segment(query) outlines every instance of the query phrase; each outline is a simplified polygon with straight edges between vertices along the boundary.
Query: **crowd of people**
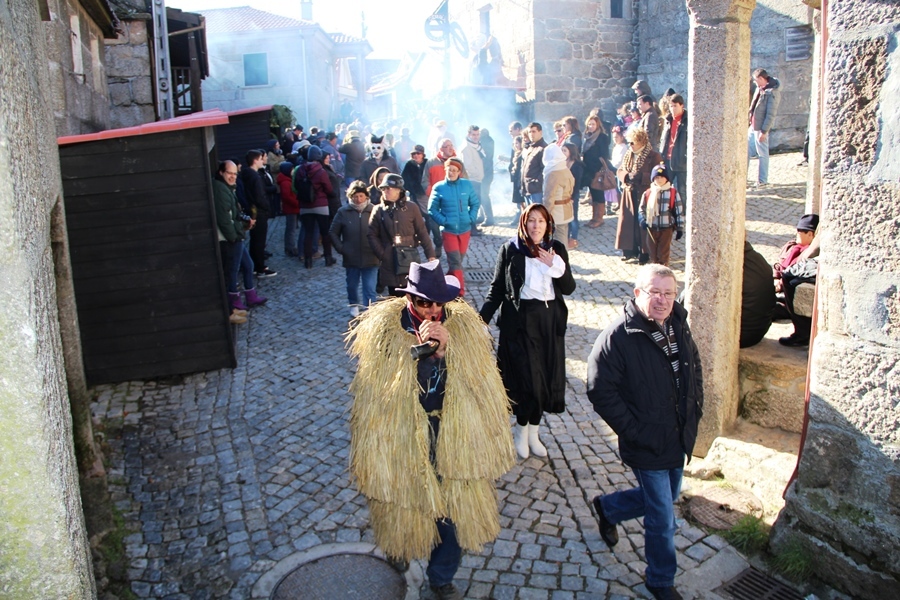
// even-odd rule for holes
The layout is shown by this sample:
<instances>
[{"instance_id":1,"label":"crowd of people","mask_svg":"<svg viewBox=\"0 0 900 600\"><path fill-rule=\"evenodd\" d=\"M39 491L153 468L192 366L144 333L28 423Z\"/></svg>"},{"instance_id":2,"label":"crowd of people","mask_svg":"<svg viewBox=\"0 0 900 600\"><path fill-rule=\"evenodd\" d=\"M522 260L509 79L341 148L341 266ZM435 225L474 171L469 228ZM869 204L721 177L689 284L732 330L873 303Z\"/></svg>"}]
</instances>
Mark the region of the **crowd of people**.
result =
<instances>
[{"instance_id":1,"label":"crowd of people","mask_svg":"<svg viewBox=\"0 0 900 600\"><path fill-rule=\"evenodd\" d=\"M439 598L461 598L453 583L463 548L474 550L500 533L492 482L510 468L513 457L548 456L539 434L543 414L565 412L565 336L569 314L564 298L576 289L568 252L578 247L579 228L601 228L607 215L618 213L615 245L624 260L642 265L623 313L600 334L588 359L587 394L595 409L618 435L621 458L634 472L638 486L592 499L603 541L611 548L617 544L619 522L644 516L647 588L655 598L681 598L675 589L674 502L680 493L682 470L693 449L703 405L701 364L669 265L671 243L684 235L688 118L684 98L670 89L657 103L645 81L634 84L636 101L622 106L613 125L595 108L582 123L574 115L560 118L546 137L541 122L511 122L508 167L516 233L499 247L494 278L478 312L466 302L465 259L471 238L495 223L490 188L495 171L494 140L485 128L469 124L460 150L445 121L436 120L425 144L415 143L405 128L399 136L366 132L360 123L340 124L332 133L298 127L238 160L222 161L213 184L223 264L235 324L245 321L248 308L267 302L254 288L254 280L277 275L267 264L266 233L270 216L285 215L284 253L311 269L320 257L329 268L342 256L350 315L355 319L349 335L359 366L353 385L351 471L369 502L376 541L396 564L427 555L429 582ZM773 270L759 269L771 290L755 302L763 313L774 309L776 287L780 287L796 331L783 345L808 344L808 322L793 315L793 290L805 276L792 270L812 244L817 217L805 214L799 225L797 242L786 246ZM763 71L750 117L750 139L764 145L768 122L761 116L776 106ZM486 326L498 315L499 338L495 360L491 358ZM741 345L759 337L762 324L742 326ZM592 210L589 219L579 224L581 197ZM514 435L508 429L508 413L515 416ZM761 160L760 184L767 176Z\"/></svg>"}]
</instances>

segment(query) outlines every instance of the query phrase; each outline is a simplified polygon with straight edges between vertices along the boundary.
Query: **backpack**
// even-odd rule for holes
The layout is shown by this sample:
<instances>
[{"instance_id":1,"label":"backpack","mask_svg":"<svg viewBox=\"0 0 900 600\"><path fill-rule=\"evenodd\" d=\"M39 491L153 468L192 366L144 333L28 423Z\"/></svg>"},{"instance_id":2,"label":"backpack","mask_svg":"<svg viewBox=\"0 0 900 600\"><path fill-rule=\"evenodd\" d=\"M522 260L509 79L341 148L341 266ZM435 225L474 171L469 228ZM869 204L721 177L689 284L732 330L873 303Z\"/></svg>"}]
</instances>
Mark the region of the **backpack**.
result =
<instances>
[{"instance_id":1,"label":"backpack","mask_svg":"<svg viewBox=\"0 0 900 600\"><path fill-rule=\"evenodd\" d=\"M300 206L312 206L314 203L314 195L313 184L307 173L306 165L302 165L295 168L292 177L292 188L296 196Z\"/></svg>"}]
</instances>

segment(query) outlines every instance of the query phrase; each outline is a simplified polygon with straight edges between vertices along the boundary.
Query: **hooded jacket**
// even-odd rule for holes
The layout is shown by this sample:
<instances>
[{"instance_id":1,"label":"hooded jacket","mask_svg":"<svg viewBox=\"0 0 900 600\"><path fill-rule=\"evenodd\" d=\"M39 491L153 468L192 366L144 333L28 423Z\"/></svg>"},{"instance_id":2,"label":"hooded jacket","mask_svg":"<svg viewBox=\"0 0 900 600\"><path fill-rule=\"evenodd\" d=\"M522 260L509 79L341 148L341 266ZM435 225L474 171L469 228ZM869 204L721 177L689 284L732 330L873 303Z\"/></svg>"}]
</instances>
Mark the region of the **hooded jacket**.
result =
<instances>
[{"instance_id":1,"label":"hooded jacket","mask_svg":"<svg viewBox=\"0 0 900 600\"><path fill-rule=\"evenodd\" d=\"M469 231L476 222L481 203L470 180L460 177L456 181L444 180L433 187L428 204L429 208L428 212L437 224L441 226L443 230L455 234L461 234Z\"/></svg>"},{"instance_id":2,"label":"hooded jacket","mask_svg":"<svg viewBox=\"0 0 900 600\"><path fill-rule=\"evenodd\" d=\"M695 442L703 407L703 390L700 357L687 323L687 311L676 301L668 321L672 324L680 362L678 383L667 355L650 336L659 327L640 312L633 298L625 304L623 313L599 335L588 358L587 375L587 395L595 410L619 436L619 450L623 462L631 468L654 470L683 468L686 454L690 458Z\"/></svg>"}]
</instances>

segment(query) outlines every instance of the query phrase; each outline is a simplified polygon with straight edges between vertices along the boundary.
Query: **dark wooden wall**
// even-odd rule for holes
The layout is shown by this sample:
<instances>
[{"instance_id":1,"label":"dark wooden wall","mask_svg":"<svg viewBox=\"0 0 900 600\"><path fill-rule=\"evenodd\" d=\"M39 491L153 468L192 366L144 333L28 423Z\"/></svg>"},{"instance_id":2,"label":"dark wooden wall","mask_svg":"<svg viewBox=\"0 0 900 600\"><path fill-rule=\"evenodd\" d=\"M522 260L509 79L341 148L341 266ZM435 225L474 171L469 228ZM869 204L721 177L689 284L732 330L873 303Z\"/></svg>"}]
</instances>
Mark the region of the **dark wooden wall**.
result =
<instances>
[{"instance_id":1,"label":"dark wooden wall","mask_svg":"<svg viewBox=\"0 0 900 600\"><path fill-rule=\"evenodd\" d=\"M60 146L65 206L75 292L87 379L91 384L160 377L236 366L231 328L228 322L228 304L220 261L211 190L207 128L191 129Z\"/></svg>"},{"instance_id":2,"label":"dark wooden wall","mask_svg":"<svg viewBox=\"0 0 900 600\"><path fill-rule=\"evenodd\" d=\"M270 110L265 110L257 112L234 115L229 115L229 124L215 126L216 146L216 151L219 161L233 159L239 159L241 165L244 165L244 159L247 152L252 149L265 149L266 142L272 137L269 127ZM291 149L283 150L284 154L288 153Z\"/></svg>"}]
</instances>

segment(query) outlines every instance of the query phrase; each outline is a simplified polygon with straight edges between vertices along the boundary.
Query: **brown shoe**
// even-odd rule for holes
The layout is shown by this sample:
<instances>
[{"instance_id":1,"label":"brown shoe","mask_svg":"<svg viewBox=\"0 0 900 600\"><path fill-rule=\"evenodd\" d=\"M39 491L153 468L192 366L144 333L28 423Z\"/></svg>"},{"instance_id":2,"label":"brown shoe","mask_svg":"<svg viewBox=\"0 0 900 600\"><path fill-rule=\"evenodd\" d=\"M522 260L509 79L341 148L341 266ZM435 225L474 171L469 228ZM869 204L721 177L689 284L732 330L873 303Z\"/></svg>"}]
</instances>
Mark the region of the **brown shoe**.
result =
<instances>
[{"instance_id":1,"label":"brown shoe","mask_svg":"<svg viewBox=\"0 0 900 600\"><path fill-rule=\"evenodd\" d=\"M247 316L242 316L232 313L229 318L230 324L243 324L247 322Z\"/></svg>"}]
</instances>

